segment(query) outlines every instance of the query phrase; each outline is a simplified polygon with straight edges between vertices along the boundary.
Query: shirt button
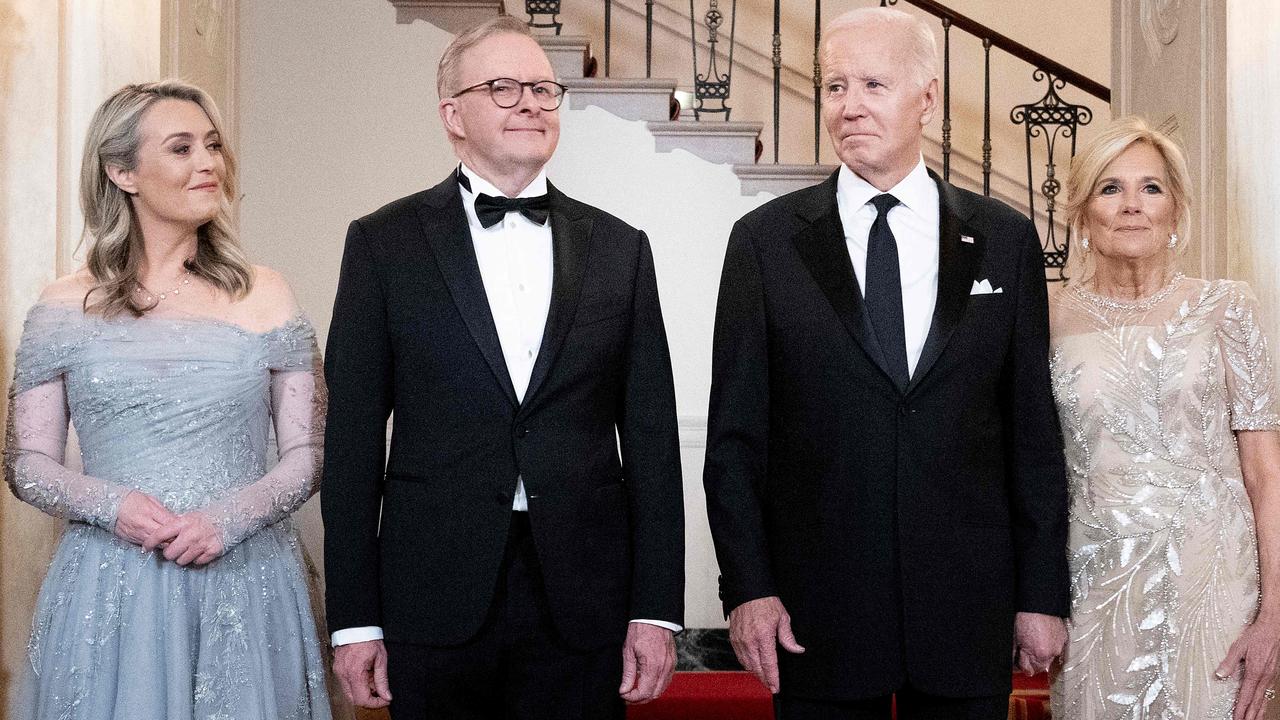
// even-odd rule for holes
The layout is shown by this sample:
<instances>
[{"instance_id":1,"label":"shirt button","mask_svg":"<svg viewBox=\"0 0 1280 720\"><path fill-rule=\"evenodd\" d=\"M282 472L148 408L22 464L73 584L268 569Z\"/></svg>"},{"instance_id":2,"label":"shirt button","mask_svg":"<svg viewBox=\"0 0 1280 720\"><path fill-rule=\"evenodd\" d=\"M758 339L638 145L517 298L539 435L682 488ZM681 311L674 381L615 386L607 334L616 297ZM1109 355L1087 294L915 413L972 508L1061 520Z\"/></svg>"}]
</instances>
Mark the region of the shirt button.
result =
<instances>
[{"instance_id":1,"label":"shirt button","mask_svg":"<svg viewBox=\"0 0 1280 720\"><path fill-rule=\"evenodd\" d=\"M533 356L533 351L531 350L527 350L526 353L528 358L532 358Z\"/></svg>"},{"instance_id":2,"label":"shirt button","mask_svg":"<svg viewBox=\"0 0 1280 720\"><path fill-rule=\"evenodd\" d=\"M518 285L518 290L522 292L526 292L526 286L522 283Z\"/></svg>"}]
</instances>

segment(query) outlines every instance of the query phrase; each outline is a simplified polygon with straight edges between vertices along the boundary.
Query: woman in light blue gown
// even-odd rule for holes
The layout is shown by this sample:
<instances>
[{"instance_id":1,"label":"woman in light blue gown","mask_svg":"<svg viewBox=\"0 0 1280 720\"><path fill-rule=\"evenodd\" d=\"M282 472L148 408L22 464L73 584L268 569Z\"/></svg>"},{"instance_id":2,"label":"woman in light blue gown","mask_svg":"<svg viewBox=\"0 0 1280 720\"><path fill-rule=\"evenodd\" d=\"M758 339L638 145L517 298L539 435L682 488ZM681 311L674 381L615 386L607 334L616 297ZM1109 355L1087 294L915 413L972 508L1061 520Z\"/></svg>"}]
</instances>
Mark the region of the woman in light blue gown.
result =
<instances>
[{"instance_id":1,"label":"woman in light blue gown","mask_svg":"<svg viewBox=\"0 0 1280 720\"><path fill-rule=\"evenodd\" d=\"M13 697L11 717L69 720L223 718L239 720L330 719L324 644L319 640L314 574L288 516L316 491L322 449L324 390L313 330L278 273L248 264L233 232L229 201L235 197L235 161L223 143L218 112L205 92L177 81L124 87L104 103L91 122L81 175L81 201L91 242L85 269L54 282L30 311L17 354L5 453L5 478L17 497L68 522L39 594L23 677ZM84 470L72 469L64 457L70 421L78 436ZM268 469L269 435L274 427L278 460Z\"/></svg>"}]
</instances>

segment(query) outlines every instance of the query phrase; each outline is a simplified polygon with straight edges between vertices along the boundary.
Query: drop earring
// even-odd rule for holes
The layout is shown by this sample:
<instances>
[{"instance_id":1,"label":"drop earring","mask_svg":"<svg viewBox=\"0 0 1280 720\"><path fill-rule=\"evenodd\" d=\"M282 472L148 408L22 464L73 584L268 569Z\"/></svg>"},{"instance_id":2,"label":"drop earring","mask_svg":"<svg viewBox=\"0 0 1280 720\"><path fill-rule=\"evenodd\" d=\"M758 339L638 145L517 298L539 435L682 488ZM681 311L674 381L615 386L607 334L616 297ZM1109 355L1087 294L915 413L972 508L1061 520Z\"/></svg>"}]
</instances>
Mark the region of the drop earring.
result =
<instances>
[{"instance_id":1,"label":"drop earring","mask_svg":"<svg viewBox=\"0 0 1280 720\"><path fill-rule=\"evenodd\" d=\"M1177 233L1171 233L1169 237L1169 241L1167 246L1169 250L1173 250L1177 248L1178 238Z\"/></svg>"},{"instance_id":2,"label":"drop earring","mask_svg":"<svg viewBox=\"0 0 1280 720\"><path fill-rule=\"evenodd\" d=\"M1090 248L1090 242L1088 236L1082 236L1080 243L1082 251L1087 254Z\"/></svg>"}]
</instances>

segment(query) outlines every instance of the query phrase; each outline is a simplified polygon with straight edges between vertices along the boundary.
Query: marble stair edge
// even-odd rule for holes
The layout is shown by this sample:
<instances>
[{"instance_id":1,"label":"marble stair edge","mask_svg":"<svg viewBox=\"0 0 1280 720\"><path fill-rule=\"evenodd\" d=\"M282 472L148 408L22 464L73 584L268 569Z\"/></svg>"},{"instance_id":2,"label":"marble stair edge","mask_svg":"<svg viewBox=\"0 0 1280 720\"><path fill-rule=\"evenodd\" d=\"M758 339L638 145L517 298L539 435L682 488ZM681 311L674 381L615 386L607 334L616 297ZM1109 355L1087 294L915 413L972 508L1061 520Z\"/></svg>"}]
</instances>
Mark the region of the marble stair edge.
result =
<instances>
[{"instance_id":1,"label":"marble stair edge","mask_svg":"<svg viewBox=\"0 0 1280 720\"><path fill-rule=\"evenodd\" d=\"M422 20L456 35L498 14L503 10L504 4L502 0L389 0L396 10L396 24L410 24L418 20Z\"/></svg>"}]
</instances>

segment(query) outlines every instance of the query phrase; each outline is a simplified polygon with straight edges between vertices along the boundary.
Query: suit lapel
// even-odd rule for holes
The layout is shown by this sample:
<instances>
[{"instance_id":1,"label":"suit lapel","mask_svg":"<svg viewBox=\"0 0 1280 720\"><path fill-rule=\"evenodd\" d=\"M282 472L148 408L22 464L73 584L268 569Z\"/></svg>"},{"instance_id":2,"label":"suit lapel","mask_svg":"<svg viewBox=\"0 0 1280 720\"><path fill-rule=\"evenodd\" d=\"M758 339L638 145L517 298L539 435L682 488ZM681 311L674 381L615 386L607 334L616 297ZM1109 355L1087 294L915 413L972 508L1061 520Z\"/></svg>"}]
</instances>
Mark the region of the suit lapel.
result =
<instances>
[{"instance_id":1,"label":"suit lapel","mask_svg":"<svg viewBox=\"0 0 1280 720\"><path fill-rule=\"evenodd\" d=\"M591 242L592 220L577 212L573 202L548 182L548 192L551 206L550 217L552 231L553 267L551 301L541 344L521 407L529 407L546 378L570 328L577 306Z\"/></svg>"},{"instance_id":2,"label":"suit lapel","mask_svg":"<svg viewBox=\"0 0 1280 720\"><path fill-rule=\"evenodd\" d=\"M800 211L801 216L811 224L807 232L802 231L793 238L793 242L803 262L835 311L845 329L892 382L893 377L865 314L862 297L850 259L836 200L836 185L838 173L834 174L819 187L815 201Z\"/></svg>"},{"instance_id":3,"label":"suit lapel","mask_svg":"<svg viewBox=\"0 0 1280 720\"><path fill-rule=\"evenodd\" d=\"M452 176L432 190L418 210L424 236L433 252L446 284L463 320L504 393L514 407L518 403L506 365L496 328L486 295L456 177Z\"/></svg>"},{"instance_id":4,"label":"suit lapel","mask_svg":"<svg viewBox=\"0 0 1280 720\"><path fill-rule=\"evenodd\" d=\"M931 170L929 175L939 187L940 237L938 291L930 329L907 391L911 392L922 380L944 350L968 304L971 290L985 250L986 238L965 224L973 211L950 184L942 182Z\"/></svg>"}]
</instances>

